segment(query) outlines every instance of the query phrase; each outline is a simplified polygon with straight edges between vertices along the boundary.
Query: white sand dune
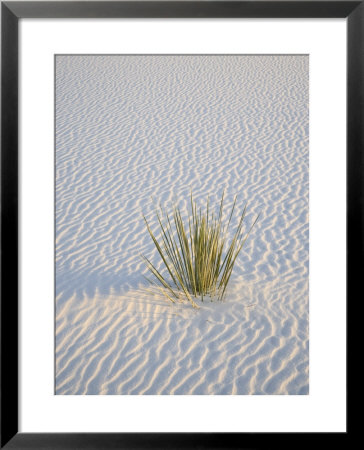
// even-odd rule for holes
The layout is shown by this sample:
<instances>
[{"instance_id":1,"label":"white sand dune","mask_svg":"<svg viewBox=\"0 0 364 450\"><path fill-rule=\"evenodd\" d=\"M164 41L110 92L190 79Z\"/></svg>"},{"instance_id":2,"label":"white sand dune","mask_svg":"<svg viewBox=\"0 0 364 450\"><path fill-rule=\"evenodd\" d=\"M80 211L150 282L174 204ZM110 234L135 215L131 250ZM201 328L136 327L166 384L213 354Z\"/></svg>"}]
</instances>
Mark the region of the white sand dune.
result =
<instances>
[{"instance_id":1,"label":"white sand dune","mask_svg":"<svg viewBox=\"0 0 364 450\"><path fill-rule=\"evenodd\" d=\"M190 56L56 56L56 394L308 394L308 56ZM198 202L205 202L208 195L216 203L225 189L227 211L238 193L238 211L248 202L247 228L259 211L260 217L237 261L225 303L203 302L199 311L186 304L171 305L163 296L149 294L143 275L147 273L140 252L159 262L142 219L142 210L157 229L151 196L166 206L175 198L186 207L191 187Z\"/></svg>"}]
</instances>

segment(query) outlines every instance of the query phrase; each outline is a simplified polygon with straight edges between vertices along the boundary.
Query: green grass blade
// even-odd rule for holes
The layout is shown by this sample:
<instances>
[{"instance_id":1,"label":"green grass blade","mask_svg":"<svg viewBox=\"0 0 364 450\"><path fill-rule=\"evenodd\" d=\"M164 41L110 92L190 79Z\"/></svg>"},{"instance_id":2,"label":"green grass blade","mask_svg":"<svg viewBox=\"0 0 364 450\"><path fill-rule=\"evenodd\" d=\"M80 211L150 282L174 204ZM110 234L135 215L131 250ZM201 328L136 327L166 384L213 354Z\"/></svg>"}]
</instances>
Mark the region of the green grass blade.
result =
<instances>
[{"instance_id":1,"label":"green grass blade","mask_svg":"<svg viewBox=\"0 0 364 450\"><path fill-rule=\"evenodd\" d=\"M171 216L160 206L156 210L157 221L160 229L160 239L157 239L144 215L143 216L148 232L167 271L172 281L168 281L164 276L147 258L143 257L149 269L154 276L153 284L171 301L179 297L180 293L184 294L193 307L198 307L191 295L200 296L202 301L206 295L213 296L217 295L222 301L237 258L259 216L259 214L246 234L242 232L247 205L245 205L237 226L229 244L227 239L229 227L231 223L237 200L236 195L225 226L223 223L225 190L223 191L216 218L210 207L210 196L207 197L205 210L198 206L190 190L190 212L186 222L177 203L173 204Z\"/></svg>"}]
</instances>

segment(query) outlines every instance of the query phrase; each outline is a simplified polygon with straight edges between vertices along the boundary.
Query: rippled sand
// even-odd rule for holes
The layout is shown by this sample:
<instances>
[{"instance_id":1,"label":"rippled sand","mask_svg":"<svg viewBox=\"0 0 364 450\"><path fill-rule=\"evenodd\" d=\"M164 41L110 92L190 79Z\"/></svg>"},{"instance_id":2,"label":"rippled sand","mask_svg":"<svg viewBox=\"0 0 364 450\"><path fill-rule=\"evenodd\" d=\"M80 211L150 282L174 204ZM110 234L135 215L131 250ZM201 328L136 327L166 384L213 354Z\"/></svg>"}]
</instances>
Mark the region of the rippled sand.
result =
<instances>
[{"instance_id":1,"label":"rippled sand","mask_svg":"<svg viewBox=\"0 0 364 450\"><path fill-rule=\"evenodd\" d=\"M56 56L56 394L308 394L308 56L255 56ZM139 253L158 261L141 216L142 211L153 221L152 195L165 206L176 197L181 205L186 205L191 187L198 202L205 202L208 194L217 203L225 189L227 211L232 205L234 195L238 194L238 210L248 201L247 227L257 214L261 215L236 263L225 303L203 302L197 312L189 304L171 305L163 297L149 293L142 274L147 274Z\"/></svg>"}]
</instances>

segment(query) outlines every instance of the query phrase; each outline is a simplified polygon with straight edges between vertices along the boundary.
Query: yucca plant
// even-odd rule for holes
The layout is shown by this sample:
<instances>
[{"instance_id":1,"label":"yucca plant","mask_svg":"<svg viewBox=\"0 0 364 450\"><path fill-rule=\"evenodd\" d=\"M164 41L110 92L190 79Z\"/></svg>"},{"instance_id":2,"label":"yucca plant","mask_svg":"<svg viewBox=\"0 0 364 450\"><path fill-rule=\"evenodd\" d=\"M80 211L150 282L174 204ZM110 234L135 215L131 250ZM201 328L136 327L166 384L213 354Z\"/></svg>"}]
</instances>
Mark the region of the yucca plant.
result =
<instances>
[{"instance_id":1,"label":"yucca plant","mask_svg":"<svg viewBox=\"0 0 364 450\"><path fill-rule=\"evenodd\" d=\"M236 260L241 250L258 218L258 215L248 232L243 233L243 223L246 212L246 204L240 217L237 227L229 244L227 243L228 231L236 204L236 196L227 223L223 225L223 214L224 192L222 195L217 216L209 210L209 199L207 199L206 210L198 209L191 191L190 202L191 210L186 222L183 221L180 209L175 203L170 214L162 206L156 207L156 215L160 230L160 236L158 240L143 213L143 216L147 229L168 273L169 277L164 276L146 256L142 256L154 278L147 280L158 288L170 301L175 302L184 294L194 307L199 308L193 298L201 297L202 302L205 296L215 297L219 300L223 299Z\"/></svg>"}]
</instances>

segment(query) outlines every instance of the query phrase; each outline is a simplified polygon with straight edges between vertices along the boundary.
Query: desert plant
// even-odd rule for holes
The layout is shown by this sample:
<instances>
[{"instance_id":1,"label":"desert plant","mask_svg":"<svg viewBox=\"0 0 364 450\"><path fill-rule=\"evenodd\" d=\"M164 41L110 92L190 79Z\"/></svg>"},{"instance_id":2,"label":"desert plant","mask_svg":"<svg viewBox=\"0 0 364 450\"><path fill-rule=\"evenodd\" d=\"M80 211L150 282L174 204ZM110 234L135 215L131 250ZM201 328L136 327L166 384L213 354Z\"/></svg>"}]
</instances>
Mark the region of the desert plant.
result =
<instances>
[{"instance_id":1,"label":"desert plant","mask_svg":"<svg viewBox=\"0 0 364 450\"><path fill-rule=\"evenodd\" d=\"M143 217L148 231L170 277L169 281L146 256L142 256L148 268L154 276L153 281L147 278L150 283L159 288L168 299L173 302L181 298L183 293L191 303L193 307L198 308L198 306L192 297L201 297L202 302L205 296L215 297L219 300L223 299L236 260L258 217L257 217L247 233L243 233L243 223L246 212L246 204L240 217L239 222L231 241L227 246L228 231L235 207L237 198L236 196L226 225L222 223L223 213L224 193L222 194L217 217L209 210L209 199L207 199L206 210L198 209L191 191L190 204L191 210L187 220L187 226L183 221L180 209L175 203L170 214L160 206L156 208L156 214L160 230L160 238L157 239L143 213Z\"/></svg>"}]
</instances>

